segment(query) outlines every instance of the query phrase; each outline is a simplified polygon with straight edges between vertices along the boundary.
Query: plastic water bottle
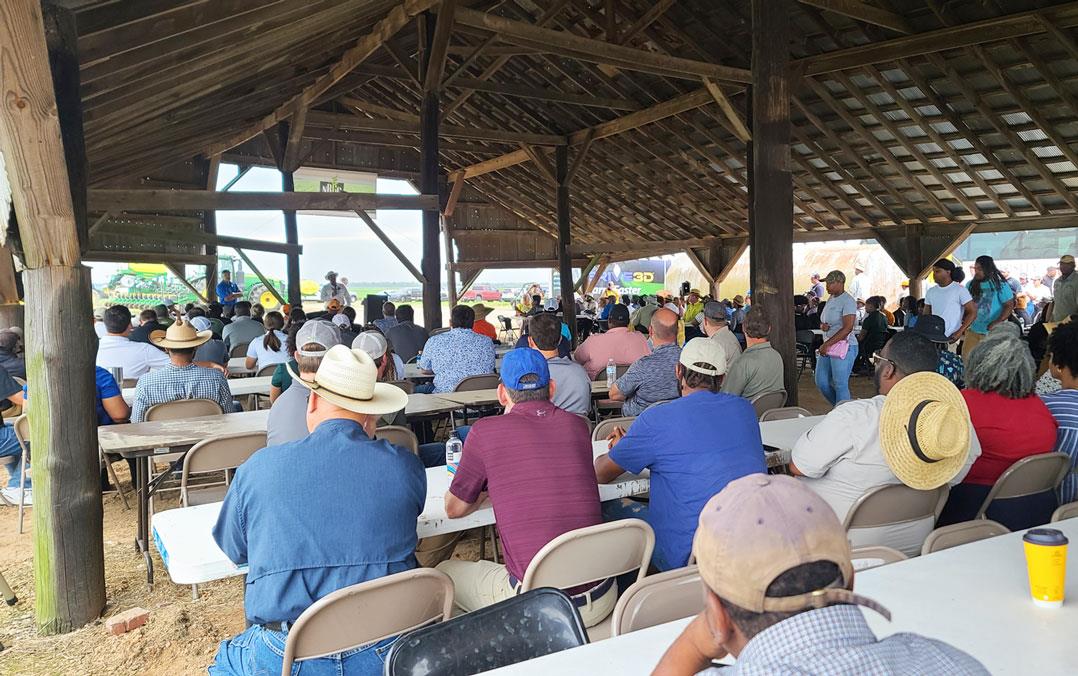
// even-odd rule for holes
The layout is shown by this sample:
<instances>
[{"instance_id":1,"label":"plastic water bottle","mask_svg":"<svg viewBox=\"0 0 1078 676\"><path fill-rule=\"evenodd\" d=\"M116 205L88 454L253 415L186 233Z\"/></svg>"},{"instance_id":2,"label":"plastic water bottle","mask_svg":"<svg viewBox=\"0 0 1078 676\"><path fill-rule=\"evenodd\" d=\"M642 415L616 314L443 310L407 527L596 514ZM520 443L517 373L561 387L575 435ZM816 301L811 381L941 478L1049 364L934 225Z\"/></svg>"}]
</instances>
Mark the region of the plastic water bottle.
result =
<instances>
[{"instance_id":1,"label":"plastic water bottle","mask_svg":"<svg viewBox=\"0 0 1078 676\"><path fill-rule=\"evenodd\" d=\"M617 366L613 358L609 358L606 368L606 380L608 389L613 386L617 378Z\"/></svg>"},{"instance_id":2,"label":"plastic water bottle","mask_svg":"<svg viewBox=\"0 0 1078 676\"><path fill-rule=\"evenodd\" d=\"M462 455L463 443L454 430L450 435L446 443L446 465L448 474L452 478L455 474L459 465Z\"/></svg>"}]
</instances>

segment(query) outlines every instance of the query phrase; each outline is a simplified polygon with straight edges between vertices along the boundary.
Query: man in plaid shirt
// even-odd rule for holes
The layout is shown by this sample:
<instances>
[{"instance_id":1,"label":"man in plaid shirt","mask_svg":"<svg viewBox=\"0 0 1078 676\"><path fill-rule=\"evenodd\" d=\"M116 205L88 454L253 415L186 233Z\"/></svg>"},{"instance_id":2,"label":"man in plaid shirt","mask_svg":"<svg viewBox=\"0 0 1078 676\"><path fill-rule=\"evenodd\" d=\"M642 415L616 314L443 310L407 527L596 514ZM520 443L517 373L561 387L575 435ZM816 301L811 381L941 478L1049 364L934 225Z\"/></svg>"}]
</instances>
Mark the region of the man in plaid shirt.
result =
<instances>
[{"instance_id":1,"label":"man in plaid shirt","mask_svg":"<svg viewBox=\"0 0 1078 676\"><path fill-rule=\"evenodd\" d=\"M227 413L235 411L235 404L223 370L201 367L193 363L196 348L212 337L212 330L197 332L188 323L178 319L164 334L151 337L152 343L167 350L170 363L141 377L138 382L130 420L135 423L144 421L147 410L154 405L178 400L195 399L209 399L219 403L223 412Z\"/></svg>"}]
</instances>

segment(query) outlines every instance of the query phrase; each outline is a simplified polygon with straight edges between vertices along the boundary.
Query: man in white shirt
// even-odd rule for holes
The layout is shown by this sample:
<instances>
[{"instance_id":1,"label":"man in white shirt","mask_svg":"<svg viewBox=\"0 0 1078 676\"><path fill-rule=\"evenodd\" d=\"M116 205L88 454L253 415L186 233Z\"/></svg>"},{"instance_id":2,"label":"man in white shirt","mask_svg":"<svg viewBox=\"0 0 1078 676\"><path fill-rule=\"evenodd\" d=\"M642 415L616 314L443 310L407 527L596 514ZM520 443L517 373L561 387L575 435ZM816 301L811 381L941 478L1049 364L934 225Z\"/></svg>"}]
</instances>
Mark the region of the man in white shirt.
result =
<instances>
[{"instance_id":1,"label":"man in white shirt","mask_svg":"<svg viewBox=\"0 0 1078 676\"><path fill-rule=\"evenodd\" d=\"M950 338L948 349L953 352L957 344L962 338L976 317L977 309L969 291L961 282L964 278L964 272L948 259L940 259L933 265L933 278L937 286L930 288L926 293L924 313L938 316L944 319L944 330Z\"/></svg>"},{"instance_id":2,"label":"man in white shirt","mask_svg":"<svg viewBox=\"0 0 1078 676\"><path fill-rule=\"evenodd\" d=\"M347 289L346 285L337 283L337 273L334 271L328 271L325 277L328 283L322 286L320 293L320 298L322 303L327 303L332 299L337 299L343 306L347 306L351 304L351 296Z\"/></svg>"},{"instance_id":3,"label":"man in white shirt","mask_svg":"<svg viewBox=\"0 0 1078 676\"><path fill-rule=\"evenodd\" d=\"M103 322L107 333L100 338L96 360L96 365L106 369L121 367L123 372L122 377L126 379L137 379L153 368L164 367L170 363L167 353L149 344L129 340L128 336L132 330L130 309L122 305L114 305L104 311Z\"/></svg>"},{"instance_id":4,"label":"man in white shirt","mask_svg":"<svg viewBox=\"0 0 1078 676\"><path fill-rule=\"evenodd\" d=\"M704 318L702 329L705 335L721 345L726 357L726 372L728 372L734 361L741 354L742 350L740 343L729 328L724 305L717 301L710 301L705 304L701 314Z\"/></svg>"},{"instance_id":5,"label":"man in white shirt","mask_svg":"<svg viewBox=\"0 0 1078 676\"><path fill-rule=\"evenodd\" d=\"M883 348L875 365L874 378L879 394L871 399L855 400L840 404L795 443L789 467L791 474L800 477L828 503L840 519L844 519L858 498L877 486L902 483L886 462L880 439L880 418L888 393L902 379L915 373L935 372L938 364L938 354L934 345L923 336L908 331L895 334ZM852 529L849 533L852 546L886 545L912 556L919 554L924 540L934 527L933 518L893 525ZM953 486L961 482L982 450L971 424L969 453L958 472L948 483Z\"/></svg>"},{"instance_id":6,"label":"man in white shirt","mask_svg":"<svg viewBox=\"0 0 1078 676\"><path fill-rule=\"evenodd\" d=\"M864 267L864 263L855 263L855 274L849 285L847 291L853 299L867 300L871 295L871 281L865 273Z\"/></svg>"}]
</instances>

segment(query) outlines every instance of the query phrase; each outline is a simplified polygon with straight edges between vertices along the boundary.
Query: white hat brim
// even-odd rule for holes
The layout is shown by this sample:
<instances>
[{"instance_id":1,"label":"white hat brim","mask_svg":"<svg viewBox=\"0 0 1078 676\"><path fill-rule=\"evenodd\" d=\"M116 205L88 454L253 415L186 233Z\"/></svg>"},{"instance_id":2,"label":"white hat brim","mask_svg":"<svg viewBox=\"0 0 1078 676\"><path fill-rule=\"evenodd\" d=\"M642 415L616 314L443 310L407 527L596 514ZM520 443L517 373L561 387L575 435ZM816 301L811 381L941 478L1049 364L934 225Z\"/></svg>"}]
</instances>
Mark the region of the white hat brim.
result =
<instances>
[{"instance_id":1,"label":"white hat brim","mask_svg":"<svg viewBox=\"0 0 1078 676\"><path fill-rule=\"evenodd\" d=\"M184 349L198 347L211 339L213 334L212 330L204 330L196 333L196 339L189 341L178 341L170 340L166 337L155 340L151 337L150 339L152 344L158 347L169 349Z\"/></svg>"},{"instance_id":2,"label":"white hat brim","mask_svg":"<svg viewBox=\"0 0 1078 676\"><path fill-rule=\"evenodd\" d=\"M382 415L399 411L405 409L408 403L408 395L402 390L396 386L384 383L375 383L372 398L364 400L355 399L327 390L316 383L304 380L296 375L289 368L289 373L292 374L293 383L298 383L324 399L337 406L356 413L375 415Z\"/></svg>"}]
</instances>

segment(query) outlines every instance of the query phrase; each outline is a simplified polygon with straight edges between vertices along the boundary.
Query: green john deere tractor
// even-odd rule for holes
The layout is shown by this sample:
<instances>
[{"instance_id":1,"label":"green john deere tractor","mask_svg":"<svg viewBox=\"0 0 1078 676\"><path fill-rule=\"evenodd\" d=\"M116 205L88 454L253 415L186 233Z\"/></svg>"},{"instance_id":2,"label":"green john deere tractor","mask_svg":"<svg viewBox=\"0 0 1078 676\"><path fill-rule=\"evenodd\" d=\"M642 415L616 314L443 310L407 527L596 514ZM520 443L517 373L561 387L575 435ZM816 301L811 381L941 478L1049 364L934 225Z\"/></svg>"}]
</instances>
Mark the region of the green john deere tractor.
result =
<instances>
[{"instance_id":1,"label":"green john deere tractor","mask_svg":"<svg viewBox=\"0 0 1078 676\"><path fill-rule=\"evenodd\" d=\"M120 303L132 308L150 308L166 301L173 301L181 306L190 302L200 302L196 295L176 278L164 265L133 263L115 273L100 291L95 290L95 305L105 306ZM231 257L218 257L218 273L225 270L232 271L232 280L240 287L244 298L252 303L260 303L268 310L279 309L280 303L255 274L245 274L242 259ZM286 283L282 280L272 279L270 281L283 297L287 297ZM200 289L206 287L204 274L188 279L192 286Z\"/></svg>"}]
</instances>

